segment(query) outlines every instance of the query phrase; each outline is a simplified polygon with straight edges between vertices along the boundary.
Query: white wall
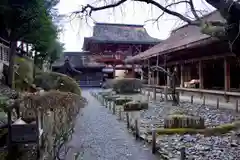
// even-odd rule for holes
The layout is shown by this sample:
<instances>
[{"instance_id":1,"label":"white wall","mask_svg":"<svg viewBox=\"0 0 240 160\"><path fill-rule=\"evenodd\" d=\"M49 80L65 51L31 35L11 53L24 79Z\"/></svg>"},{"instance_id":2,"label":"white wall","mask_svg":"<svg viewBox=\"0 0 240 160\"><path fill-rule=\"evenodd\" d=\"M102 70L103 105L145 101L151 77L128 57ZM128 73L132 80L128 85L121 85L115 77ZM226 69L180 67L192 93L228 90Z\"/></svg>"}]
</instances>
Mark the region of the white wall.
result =
<instances>
[{"instance_id":1,"label":"white wall","mask_svg":"<svg viewBox=\"0 0 240 160\"><path fill-rule=\"evenodd\" d=\"M125 76L125 70L115 70L115 76L117 77L121 77L121 78Z\"/></svg>"}]
</instances>

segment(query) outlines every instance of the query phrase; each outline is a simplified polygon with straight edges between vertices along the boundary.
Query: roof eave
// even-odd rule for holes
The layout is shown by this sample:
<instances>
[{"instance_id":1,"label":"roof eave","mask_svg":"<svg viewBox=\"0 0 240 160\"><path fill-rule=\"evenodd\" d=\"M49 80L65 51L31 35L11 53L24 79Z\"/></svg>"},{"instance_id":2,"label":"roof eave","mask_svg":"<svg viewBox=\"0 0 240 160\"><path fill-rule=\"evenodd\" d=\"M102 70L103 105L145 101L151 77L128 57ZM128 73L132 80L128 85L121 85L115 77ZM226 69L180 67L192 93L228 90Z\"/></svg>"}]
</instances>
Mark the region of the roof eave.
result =
<instances>
[{"instance_id":1,"label":"roof eave","mask_svg":"<svg viewBox=\"0 0 240 160\"><path fill-rule=\"evenodd\" d=\"M146 55L147 56L142 56L141 59L146 59L160 55L168 54L172 52L174 52L185 49L193 48L198 47L203 45L207 45L213 42L218 41L218 39L214 37L208 37L203 39L202 39L198 41L192 42L185 45L180 46L164 51L158 53L154 53Z\"/></svg>"},{"instance_id":2,"label":"roof eave","mask_svg":"<svg viewBox=\"0 0 240 160\"><path fill-rule=\"evenodd\" d=\"M91 38L87 38L89 39L88 42L91 40L91 42L96 43L111 43L115 44L119 43L126 44L153 44L153 45L157 44L161 42L161 40L157 41L119 41L107 40L103 40L95 39L95 37L89 37Z\"/></svg>"}]
</instances>

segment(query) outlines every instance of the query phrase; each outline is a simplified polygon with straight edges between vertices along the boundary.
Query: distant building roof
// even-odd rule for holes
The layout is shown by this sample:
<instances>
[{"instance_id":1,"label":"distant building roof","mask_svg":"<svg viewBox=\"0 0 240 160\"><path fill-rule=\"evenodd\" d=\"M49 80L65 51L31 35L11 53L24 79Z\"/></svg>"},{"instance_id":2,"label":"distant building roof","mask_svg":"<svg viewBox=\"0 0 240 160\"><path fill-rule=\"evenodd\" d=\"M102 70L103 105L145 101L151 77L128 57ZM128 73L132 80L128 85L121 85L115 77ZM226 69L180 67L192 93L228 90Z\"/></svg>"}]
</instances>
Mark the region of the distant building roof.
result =
<instances>
[{"instance_id":1,"label":"distant building roof","mask_svg":"<svg viewBox=\"0 0 240 160\"><path fill-rule=\"evenodd\" d=\"M84 41L83 50L87 49L86 45L89 41L100 43L121 43L140 44L156 44L160 42L161 40L151 37L147 32L143 25L126 24L106 23L95 23L95 25L93 29L93 36L91 37L85 37Z\"/></svg>"},{"instance_id":2,"label":"distant building roof","mask_svg":"<svg viewBox=\"0 0 240 160\"><path fill-rule=\"evenodd\" d=\"M170 37L160 43L149 49L135 56L126 59L127 62L139 59L144 59L158 54L159 55L179 50L183 46L187 47L197 45L204 41L207 42L207 40L218 40L215 38L211 37L208 35L201 33L200 28L197 26L189 25L185 25L173 31ZM219 12L215 11L203 17L203 20L208 20L225 21L222 17Z\"/></svg>"},{"instance_id":3,"label":"distant building roof","mask_svg":"<svg viewBox=\"0 0 240 160\"><path fill-rule=\"evenodd\" d=\"M63 56L59 59L54 62L52 66L55 67L60 67L64 65L66 59L68 59L70 64L71 64L72 67L76 68L93 67L103 67L106 65L104 64L98 63L91 60L88 55L89 55L89 52L87 51L83 51L81 52L64 52Z\"/></svg>"}]
</instances>

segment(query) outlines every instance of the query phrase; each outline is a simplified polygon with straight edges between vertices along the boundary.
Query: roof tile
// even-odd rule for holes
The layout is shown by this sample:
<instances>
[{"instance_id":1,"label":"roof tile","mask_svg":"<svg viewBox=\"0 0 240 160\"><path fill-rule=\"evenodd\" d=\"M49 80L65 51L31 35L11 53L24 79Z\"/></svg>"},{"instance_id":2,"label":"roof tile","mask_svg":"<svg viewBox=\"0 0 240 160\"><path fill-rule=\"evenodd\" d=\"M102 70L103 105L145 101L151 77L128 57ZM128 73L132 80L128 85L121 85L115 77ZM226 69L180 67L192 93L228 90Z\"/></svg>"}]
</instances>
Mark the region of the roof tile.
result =
<instances>
[{"instance_id":1,"label":"roof tile","mask_svg":"<svg viewBox=\"0 0 240 160\"><path fill-rule=\"evenodd\" d=\"M210 38L210 36L202 33L200 32L200 28L197 26L189 25L185 25L173 31L170 37L167 39L158 44L151 48L135 56L128 59L128 60L139 59L143 58L144 57L149 57L156 54L164 54L164 52L169 50L177 48L182 46L187 45L194 42L200 41L205 39ZM215 11L204 17L202 18L205 20L215 20L224 21L219 12Z\"/></svg>"}]
</instances>

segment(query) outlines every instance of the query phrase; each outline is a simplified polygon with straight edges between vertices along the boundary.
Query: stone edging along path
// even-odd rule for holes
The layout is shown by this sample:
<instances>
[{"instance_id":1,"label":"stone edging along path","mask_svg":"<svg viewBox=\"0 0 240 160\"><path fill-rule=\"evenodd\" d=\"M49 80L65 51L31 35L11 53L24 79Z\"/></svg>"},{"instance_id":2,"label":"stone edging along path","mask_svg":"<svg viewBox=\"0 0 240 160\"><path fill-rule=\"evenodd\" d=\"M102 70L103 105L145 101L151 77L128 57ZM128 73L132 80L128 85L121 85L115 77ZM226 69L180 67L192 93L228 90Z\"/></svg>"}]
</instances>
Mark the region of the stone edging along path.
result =
<instances>
[{"instance_id":1,"label":"stone edging along path","mask_svg":"<svg viewBox=\"0 0 240 160\"><path fill-rule=\"evenodd\" d=\"M147 130L141 131L139 128L139 123L138 118L134 116L133 117L129 116L131 115L131 112L125 112L123 111L123 107L118 105L117 106L113 103L109 101L107 101L100 95L99 95L95 92L90 92L92 96L102 103L102 105L109 109L111 112L111 113L116 115L120 121L122 120L127 123L127 128L132 132L136 139L137 140L144 140L142 141L149 143L147 144L151 144L152 153L154 154L157 153L158 148L156 142L156 138L158 134L157 134L156 130L151 131ZM185 160L186 159L185 148L183 148L180 150L181 154L181 160ZM151 135L148 134L151 133ZM151 143L154 142L156 143Z\"/></svg>"},{"instance_id":2,"label":"stone edging along path","mask_svg":"<svg viewBox=\"0 0 240 160\"><path fill-rule=\"evenodd\" d=\"M113 114L116 114L119 118L119 120L124 120L126 123L128 128L132 130L136 139L141 139L147 142L151 142L152 149L152 153L158 153L159 146L157 146L156 142L157 136L162 135L180 134L179 135L191 134L195 135L196 134L207 135L205 136L212 135L210 136L216 135L220 135L239 128L240 124L239 120L234 123L225 124L214 128L198 129L181 128L179 129L165 129L161 128L149 129L142 130L140 127L141 122L138 121L138 117L134 117L131 113L133 112L125 112L123 111L123 107L114 105L111 101L106 101L100 96L95 92L90 93L100 101L100 102L111 110ZM181 159L186 159L185 148L183 147L179 149L179 150L181 154Z\"/></svg>"}]
</instances>

